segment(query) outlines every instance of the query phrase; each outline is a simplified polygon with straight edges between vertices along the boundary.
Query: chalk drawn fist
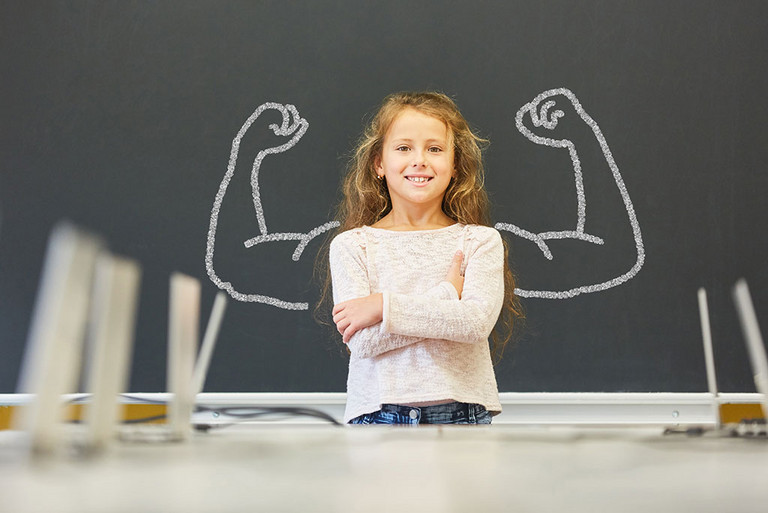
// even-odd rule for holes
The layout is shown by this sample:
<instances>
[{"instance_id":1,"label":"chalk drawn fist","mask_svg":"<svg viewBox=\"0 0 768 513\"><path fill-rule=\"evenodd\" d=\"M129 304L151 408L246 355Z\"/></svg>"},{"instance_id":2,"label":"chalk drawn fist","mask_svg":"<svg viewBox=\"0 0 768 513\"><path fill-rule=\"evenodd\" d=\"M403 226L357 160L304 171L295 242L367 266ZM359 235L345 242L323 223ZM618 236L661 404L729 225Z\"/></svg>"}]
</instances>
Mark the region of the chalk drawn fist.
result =
<instances>
[{"instance_id":1,"label":"chalk drawn fist","mask_svg":"<svg viewBox=\"0 0 768 513\"><path fill-rule=\"evenodd\" d=\"M515 119L518 130L532 142L552 147L568 147L571 142L567 137L567 133L572 133L576 123L582 124L592 119L587 116L575 95L569 89L562 88L546 91L521 107L518 111Z\"/></svg>"}]
</instances>

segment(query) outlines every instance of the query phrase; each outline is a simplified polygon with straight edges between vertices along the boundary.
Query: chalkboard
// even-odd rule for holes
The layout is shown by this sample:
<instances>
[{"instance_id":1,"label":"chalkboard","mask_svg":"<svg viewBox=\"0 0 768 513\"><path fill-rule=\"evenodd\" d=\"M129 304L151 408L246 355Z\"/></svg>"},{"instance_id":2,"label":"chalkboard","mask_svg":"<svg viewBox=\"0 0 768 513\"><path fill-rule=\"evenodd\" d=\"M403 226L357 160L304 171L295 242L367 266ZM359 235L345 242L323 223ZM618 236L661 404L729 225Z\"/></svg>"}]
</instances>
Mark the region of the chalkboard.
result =
<instances>
[{"instance_id":1,"label":"chalkboard","mask_svg":"<svg viewBox=\"0 0 768 513\"><path fill-rule=\"evenodd\" d=\"M1 124L0 233L0 392L14 392L48 236L55 223L64 218L105 238L114 252L140 261L143 272L131 390L164 390L169 274L179 270L203 281L203 311L209 311L217 290L230 284L232 295L205 388L213 392L344 391L347 362L339 343L311 319L319 289L311 282L314 260L328 231L345 163L366 120L386 94L401 90L437 89L453 96L472 125L492 142L486 154L488 189L493 202L493 219L507 239L527 315L526 327L496 369L500 391L705 391L707 386L695 293L701 285L709 291L719 385L723 391L754 391L749 365L729 289L740 276L748 279L761 323L768 328L768 237L765 227L768 186L768 4L762 2L666 1L437 2L240 2L172 1L3 2L0 23Z\"/></svg>"}]
</instances>

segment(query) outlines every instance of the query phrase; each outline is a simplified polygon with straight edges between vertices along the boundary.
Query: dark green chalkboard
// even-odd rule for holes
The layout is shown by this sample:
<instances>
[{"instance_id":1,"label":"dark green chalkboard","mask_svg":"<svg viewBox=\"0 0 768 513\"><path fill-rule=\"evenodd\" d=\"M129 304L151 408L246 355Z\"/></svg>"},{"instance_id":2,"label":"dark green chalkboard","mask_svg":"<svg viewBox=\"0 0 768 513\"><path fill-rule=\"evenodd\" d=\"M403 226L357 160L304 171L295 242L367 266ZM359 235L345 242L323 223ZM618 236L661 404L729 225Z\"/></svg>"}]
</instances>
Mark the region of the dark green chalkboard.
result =
<instances>
[{"instance_id":1,"label":"dark green chalkboard","mask_svg":"<svg viewBox=\"0 0 768 513\"><path fill-rule=\"evenodd\" d=\"M471 123L492 142L487 154L487 185L494 203L493 222L517 227L505 233L522 290L568 293L526 298L527 328L496 370L501 391L702 391L707 389L695 294L700 285L709 289L719 383L724 391L754 391L729 287L742 275L749 281L762 325L768 327L768 235L765 228L768 181L768 4L761 2L624 2L587 0L540 2L232 2L204 1L0 2L0 214L0 393L15 389L48 233L56 221L64 218L103 236L115 252L137 259L144 269L131 389L155 392L164 389L168 276L178 270L203 280L203 309L209 310L217 288L205 264L213 210L217 210L215 247L210 259L216 275L244 294L312 306L318 294L310 275L323 236L308 239L298 262L292 259L299 240L269 240L246 249L243 241L270 234L306 234L330 221L344 162L365 121L385 94L398 90L439 89L454 97ZM346 359L306 310L288 309L262 302L230 301L206 387L210 391L344 391ZM572 141L583 178L583 224L573 156L554 141ZM533 100L549 114L537 125L524 110L518 128L515 115ZM217 193L227 175L235 138L240 144L220 209L214 209ZM279 146L306 128L294 146L280 153L258 153ZM259 200L255 206L250 175L257 159ZM254 111L271 102L240 137L238 133ZM285 121L283 136L269 129Z\"/></svg>"}]
</instances>

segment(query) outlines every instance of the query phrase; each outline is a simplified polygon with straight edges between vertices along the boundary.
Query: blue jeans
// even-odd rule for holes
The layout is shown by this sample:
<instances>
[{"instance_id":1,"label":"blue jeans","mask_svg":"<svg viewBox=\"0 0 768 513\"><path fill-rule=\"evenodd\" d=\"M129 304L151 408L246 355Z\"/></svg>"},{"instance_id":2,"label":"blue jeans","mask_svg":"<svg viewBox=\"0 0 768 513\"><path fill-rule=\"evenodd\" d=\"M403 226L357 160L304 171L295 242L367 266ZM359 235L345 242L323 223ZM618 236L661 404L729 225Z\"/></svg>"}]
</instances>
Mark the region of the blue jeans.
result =
<instances>
[{"instance_id":1,"label":"blue jeans","mask_svg":"<svg viewBox=\"0 0 768 513\"><path fill-rule=\"evenodd\" d=\"M381 410L359 416L351 420L348 424L389 424L408 425L431 424L491 424L492 416L482 405L453 402L444 404L421 407L402 406L391 404L383 404Z\"/></svg>"}]
</instances>

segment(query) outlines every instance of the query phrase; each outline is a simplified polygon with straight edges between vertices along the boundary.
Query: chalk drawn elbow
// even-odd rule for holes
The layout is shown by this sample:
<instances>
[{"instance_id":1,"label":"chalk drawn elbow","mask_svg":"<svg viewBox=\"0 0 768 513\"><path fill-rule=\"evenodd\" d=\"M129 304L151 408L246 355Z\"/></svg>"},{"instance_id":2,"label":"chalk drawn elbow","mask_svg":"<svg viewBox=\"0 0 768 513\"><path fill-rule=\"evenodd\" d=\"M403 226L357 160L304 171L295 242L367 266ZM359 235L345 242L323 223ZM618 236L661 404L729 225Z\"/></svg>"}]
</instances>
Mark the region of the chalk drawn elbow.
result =
<instances>
[{"instance_id":1,"label":"chalk drawn elbow","mask_svg":"<svg viewBox=\"0 0 768 513\"><path fill-rule=\"evenodd\" d=\"M572 239L599 245L604 245L605 241L601 238L578 230L554 231L534 233L509 223L496 223L495 228L500 231L506 231L525 239L534 242L548 260L553 260L554 257L546 241L553 240Z\"/></svg>"},{"instance_id":2,"label":"chalk drawn elbow","mask_svg":"<svg viewBox=\"0 0 768 513\"><path fill-rule=\"evenodd\" d=\"M500 231L506 231L525 239L534 242L542 252L545 257L549 260L553 260L553 256L548 246L544 240L540 235L521 228L513 224L505 223L496 223L494 227Z\"/></svg>"},{"instance_id":3,"label":"chalk drawn elbow","mask_svg":"<svg viewBox=\"0 0 768 513\"><path fill-rule=\"evenodd\" d=\"M620 285L635 277L642 267L645 260L645 252L640 248L637 253L637 258L635 263L629 271L619 276L603 282L589 285L580 286L565 290L531 290L520 288L515 288L515 294L521 297L530 298L553 299L569 299L580 295L585 294L603 291Z\"/></svg>"},{"instance_id":4,"label":"chalk drawn elbow","mask_svg":"<svg viewBox=\"0 0 768 513\"><path fill-rule=\"evenodd\" d=\"M300 241L292 256L292 261L299 261L304 250L311 241L318 236L326 232L339 226L341 224L336 221L331 221L317 227L306 233L274 233L258 236L244 241L244 247L250 248L259 244L271 242L295 240Z\"/></svg>"}]
</instances>

